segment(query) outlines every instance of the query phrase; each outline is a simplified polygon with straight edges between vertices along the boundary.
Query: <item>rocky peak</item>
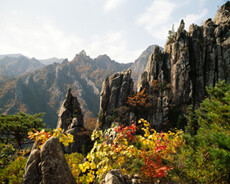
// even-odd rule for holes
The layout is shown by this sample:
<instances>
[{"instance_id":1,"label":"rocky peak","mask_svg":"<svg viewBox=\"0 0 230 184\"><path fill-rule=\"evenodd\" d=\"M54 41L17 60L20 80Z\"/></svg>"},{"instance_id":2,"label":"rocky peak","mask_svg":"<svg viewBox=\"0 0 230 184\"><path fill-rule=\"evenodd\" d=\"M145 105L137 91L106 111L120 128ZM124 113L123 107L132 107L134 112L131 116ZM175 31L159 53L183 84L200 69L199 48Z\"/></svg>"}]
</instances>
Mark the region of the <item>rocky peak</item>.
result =
<instances>
[{"instance_id":1,"label":"rocky peak","mask_svg":"<svg viewBox=\"0 0 230 184\"><path fill-rule=\"evenodd\" d=\"M229 25L230 8L230 1L228 1L228 2L221 6L217 12L217 13L213 20L215 24L226 24L228 23Z\"/></svg>"},{"instance_id":2,"label":"rocky peak","mask_svg":"<svg viewBox=\"0 0 230 184\"><path fill-rule=\"evenodd\" d=\"M69 87L67 94L66 93L66 98L63 102L59 110L58 117L59 117L58 119L57 128L61 128L66 131L68 129L76 127L83 127L84 122L83 119L83 115L81 110L80 105L77 99L77 97L74 97L71 92L71 90Z\"/></svg>"},{"instance_id":3,"label":"rocky peak","mask_svg":"<svg viewBox=\"0 0 230 184\"><path fill-rule=\"evenodd\" d=\"M84 154L89 151L90 151L92 143L91 140L89 131L84 127L84 120L81 108L79 103L77 97L73 96L71 92L71 89L68 89L68 91L66 95L66 98L63 102L59 110L57 128L61 128L68 133L72 134L74 137L74 142L72 143L67 147L63 147L65 153L71 153L75 152L84 153ZM83 149L84 146L84 151Z\"/></svg>"},{"instance_id":4,"label":"rocky peak","mask_svg":"<svg viewBox=\"0 0 230 184\"><path fill-rule=\"evenodd\" d=\"M111 59L108 55L104 54L105 55L100 55L95 59L100 60L104 60L111 61Z\"/></svg>"},{"instance_id":5,"label":"rocky peak","mask_svg":"<svg viewBox=\"0 0 230 184\"><path fill-rule=\"evenodd\" d=\"M185 22L182 20L178 29L174 36L173 40L166 43L163 53L156 47L150 57L144 73L139 77L138 88L139 91L144 88L156 99L153 105L151 116L145 117L150 121L152 125L159 128L167 124L167 122L176 123L178 120L178 116L185 114L188 105L193 104L196 108L206 94L206 86L213 85L219 80L224 80L229 83L230 81L230 74L229 70L230 62L230 50L229 46L230 42L229 26L229 1L219 9L214 21L211 19L207 19L203 24L203 26L191 25L188 33L184 28Z\"/></svg>"},{"instance_id":6,"label":"rocky peak","mask_svg":"<svg viewBox=\"0 0 230 184\"><path fill-rule=\"evenodd\" d=\"M86 51L84 50L83 50L78 54L81 55L86 55Z\"/></svg>"},{"instance_id":7,"label":"rocky peak","mask_svg":"<svg viewBox=\"0 0 230 184\"><path fill-rule=\"evenodd\" d=\"M75 55L74 60L73 58L72 62L81 62L90 61L91 59L89 56L88 57L85 51L86 50L82 50L82 51Z\"/></svg>"}]
</instances>

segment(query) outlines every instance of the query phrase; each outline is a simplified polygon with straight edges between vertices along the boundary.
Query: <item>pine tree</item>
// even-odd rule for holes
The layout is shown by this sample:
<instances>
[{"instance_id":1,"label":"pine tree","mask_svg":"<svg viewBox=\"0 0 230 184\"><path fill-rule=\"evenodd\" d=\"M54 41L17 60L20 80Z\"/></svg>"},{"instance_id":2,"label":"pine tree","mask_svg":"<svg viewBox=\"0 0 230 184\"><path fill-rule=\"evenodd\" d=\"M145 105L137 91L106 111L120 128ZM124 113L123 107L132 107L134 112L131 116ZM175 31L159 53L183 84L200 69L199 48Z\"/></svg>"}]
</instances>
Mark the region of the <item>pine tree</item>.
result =
<instances>
[{"instance_id":1,"label":"pine tree","mask_svg":"<svg viewBox=\"0 0 230 184\"><path fill-rule=\"evenodd\" d=\"M18 114L14 115L3 115L5 114L0 115L0 129L1 141L5 143L6 144L12 141L18 145L16 146L20 149L21 148L23 139L24 139L28 136L27 133L27 132L32 131L33 128L38 129L44 127L45 127L45 125L42 121L41 117L45 116L44 115L44 113L40 113L32 115L23 113L24 112L19 112Z\"/></svg>"}]
</instances>

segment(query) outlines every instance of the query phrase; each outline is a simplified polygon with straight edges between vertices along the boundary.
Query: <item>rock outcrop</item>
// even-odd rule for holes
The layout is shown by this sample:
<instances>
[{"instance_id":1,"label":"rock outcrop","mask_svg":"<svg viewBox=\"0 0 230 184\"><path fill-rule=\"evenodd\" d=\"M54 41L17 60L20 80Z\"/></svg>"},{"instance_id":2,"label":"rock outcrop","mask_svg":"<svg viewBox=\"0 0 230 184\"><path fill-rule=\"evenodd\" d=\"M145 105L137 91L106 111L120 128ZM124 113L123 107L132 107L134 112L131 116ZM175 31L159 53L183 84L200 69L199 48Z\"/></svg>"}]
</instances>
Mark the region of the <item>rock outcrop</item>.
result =
<instances>
[{"instance_id":1,"label":"rock outcrop","mask_svg":"<svg viewBox=\"0 0 230 184\"><path fill-rule=\"evenodd\" d=\"M145 68L147 64L149 57L153 51L154 49L157 45L153 45L149 46L146 50L144 50L141 54L134 62L130 67L130 68L132 71L131 76L134 82L134 88L135 90L137 86L138 76L145 71ZM162 48L161 48L162 50L164 49Z\"/></svg>"},{"instance_id":2,"label":"rock outcrop","mask_svg":"<svg viewBox=\"0 0 230 184\"><path fill-rule=\"evenodd\" d=\"M41 160L40 155L40 150L36 149L33 149L31 152L26 164L25 171L23 177L22 184L39 184L41 182L42 178L40 164Z\"/></svg>"},{"instance_id":3,"label":"rock outcrop","mask_svg":"<svg viewBox=\"0 0 230 184\"><path fill-rule=\"evenodd\" d=\"M109 117L110 116L114 113L113 111L117 108L124 106L126 104L127 98L133 91L133 81L131 78L131 69L111 75L113 76L111 76L106 78L102 85L102 88L100 96L100 113L102 117L101 116L102 128L104 129L109 128L111 124L111 120L110 122Z\"/></svg>"},{"instance_id":4,"label":"rock outcrop","mask_svg":"<svg viewBox=\"0 0 230 184\"><path fill-rule=\"evenodd\" d=\"M54 184L61 183L70 184L74 184L76 183L74 178L69 168L65 158L61 143L59 142L58 138L50 138L50 139L46 141L41 150L38 149L38 146L36 147L32 150L27 162L25 170L22 181L22 184Z\"/></svg>"},{"instance_id":5,"label":"rock outcrop","mask_svg":"<svg viewBox=\"0 0 230 184\"><path fill-rule=\"evenodd\" d=\"M122 175L121 171L117 169L114 169L110 171L105 175L104 181L103 179L100 183L101 184L140 184L142 183L140 178L139 175L135 174L133 175Z\"/></svg>"},{"instance_id":6,"label":"rock outcrop","mask_svg":"<svg viewBox=\"0 0 230 184\"><path fill-rule=\"evenodd\" d=\"M220 8L214 20L208 18L203 24L203 26L191 25L188 32L184 29L184 22L182 19L180 26L172 39L166 43L163 53L157 46L150 57L145 71L139 78L138 87L138 91L146 88L149 94L153 96L155 100L151 115L147 118L153 126L159 128L163 125L167 125L167 122L174 123L178 122L179 114L185 114L188 105L192 104L195 109L206 95L206 86L214 85L219 80L224 80L228 83L230 83L230 24L229 12L230 8L230 3L228 2Z\"/></svg>"},{"instance_id":7,"label":"rock outcrop","mask_svg":"<svg viewBox=\"0 0 230 184\"><path fill-rule=\"evenodd\" d=\"M41 159L41 163L42 183L45 184L55 184L60 183L71 184L75 184L76 182L69 168L67 163L63 152L62 147L58 139L59 138L50 138L50 139L46 141L41 150L41 155L40 153Z\"/></svg>"},{"instance_id":8,"label":"rock outcrop","mask_svg":"<svg viewBox=\"0 0 230 184\"><path fill-rule=\"evenodd\" d=\"M67 93L66 98L60 107L58 125L57 123L57 128L62 128L63 132L69 133L74 136L74 141L68 147L64 147L59 141L58 138L50 137L42 147L40 151L38 142L35 142L27 162L23 178L22 184L55 184L59 183L72 184L76 183L65 159L64 153L70 153L77 152L85 154L90 151L93 146L90 137L90 133L84 126L83 115L77 97L74 97L71 92L70 88Z\"/></svg>"},{"instance_id":9,"label":"rock outcrop","mask_svg":"<svg viewBox=\"0 0 230 184\"><path fill-rule=\"evenodd\" d=\"M80 105L77 99L77 97L74 97L71 92L71 89L68 89L68 91L66 95L66 99L63 102L59 110L57 128L62 128L65 132L68 128L69 129L76 127L83 127L84 122L83 118L84 118L81 110ZM74 122L73 120L74 118Z\"/></svg>"},{"instance_id":10,"label":"rock outcrop","mask_svg":"<svg viewBox=\"0 0 230 184\"><path fill-rule=\"evenodd\" d=\"M66 99L63 102L60 108L58 116L59 116L58 122L57 124L57 128L61 128L67 133L71 133L74 137L74 141L67 147L63 147L65 153L71 153L75 152L84 153L84 154L90 151L92 144L90 136L90 132L84 127L84 117L81 110L77 97L74 97L71 92L71 89L69 89L66 95Z\"/></svg>"}]
</instances>

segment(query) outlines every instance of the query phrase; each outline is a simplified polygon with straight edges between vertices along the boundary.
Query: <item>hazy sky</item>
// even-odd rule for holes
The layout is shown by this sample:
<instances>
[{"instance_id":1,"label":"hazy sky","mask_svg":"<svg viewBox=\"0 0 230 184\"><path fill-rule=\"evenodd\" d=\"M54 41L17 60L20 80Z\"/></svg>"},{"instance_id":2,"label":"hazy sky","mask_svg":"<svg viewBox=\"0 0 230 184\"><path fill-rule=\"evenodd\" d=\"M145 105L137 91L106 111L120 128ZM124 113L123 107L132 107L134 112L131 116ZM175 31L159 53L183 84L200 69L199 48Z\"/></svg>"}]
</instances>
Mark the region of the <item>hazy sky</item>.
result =
<instances>
[{"instance_id":1,"label":"hazy sky","mask_svg":"<svg viewBox=\"0 0 230 184\"><path fill-rule=\"evenodd\" d=\"M163 47L167 38L168 31L174 23L176 30L181 19L184 19L187 31L190 24L193 23L200 25L208 18L214 18L217 10L226 0L0 0L0 54L7 54L20 53L27 56L41 59L53 57L66 58L72 60L75 55L84 49L88 55L94 58L99 55L106 54L118 62L133 62L141 53L145 49L150 45L157 44Z\"/></svg>"}]
</instances>

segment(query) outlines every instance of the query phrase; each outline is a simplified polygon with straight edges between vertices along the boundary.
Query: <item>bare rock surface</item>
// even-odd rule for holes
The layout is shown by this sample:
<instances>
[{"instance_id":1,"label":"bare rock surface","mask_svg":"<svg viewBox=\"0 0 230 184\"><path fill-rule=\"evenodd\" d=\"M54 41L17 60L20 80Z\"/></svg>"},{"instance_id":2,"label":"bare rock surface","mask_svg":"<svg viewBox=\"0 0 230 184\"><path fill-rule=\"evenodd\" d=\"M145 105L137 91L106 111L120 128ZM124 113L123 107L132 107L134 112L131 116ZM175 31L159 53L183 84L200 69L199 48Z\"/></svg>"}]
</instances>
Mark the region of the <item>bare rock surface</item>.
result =
<instances>
[{"instance_id":1,"label":"bare rock surface","mask_svg":"<svg viewBox=\"0 0 230 184\"><path fill-rule=\"evenodd\" d=\"M43 145L41 150L35 148L32 150L27 162L25 170L23 177L22 184L74 184L76 183L74 178L69 168L65 158L61 143L59 142L58 138L57 138L52 137L47 140L45 144Z\"/></svg>"},{"instance_id":2,"label":"bare rock surface","mask_svg":"<svg viewBox=\"0 0 230 184\"><path fill-rule=\"evenodd\" d=\"M138 91L141 91L144 87L154 98L155 102L150 114L147 118L154 127L160 129L164 126L168 126L167 122L178 122L179 114L185 114L188 105L193 104L195 109L207 94L206 91L206 86L214 85L220 80L224 80L228 83L230 83L230 22L229 14L230 10L230 3L228 2L219 9L216 16L213 20L209 18L200 26L192 24L189 28L188 33L184 28L185 24L183 20L172 39L167 42L163 51L156 47L149 59L144 73L139 77L138 84Z\"/></svg>"},{"instance_id":3,"label":"bare rock surface","mask_svg":"<svg viewBox=\"0 0 230 184\"><path fill-rule=\"evenodd\" d=\"M71 89L69 89L66 95L66 99L63 102L59 110L58 117L59 117L57 125L57 128L61 128L66 131L68 129L76 127L82 127L84 123L83 116L80 106L79 101L78 103L77 97L74 97L71 92ZM75 118L74 120L73 122L73 118Z\"/></svg>"},{"instance_id":4,"label":"bare rock surface","mask_svg":"<svg viewBox=\"0 0 230 184\"><path fill-rule=\"evenodd\" d=\"M77 97L73 96L71 92L71 89L69 89L66 95L66 99L63 102L60 108L59 113L59 117L57 125L57 128L61 128L68 133L72 134L74 137L74 142L72 143L67 147L63 147L64 152L66 153L70 153L77 152L86 154L86 153L90 151L92 144L90 136L90 132L84 127L84 117L82 113L80 105L78 101Z\"/></svg>"},{"instance_id":5,"label":"bare rock surface","mask_svg":"<svg viewBox=\"0 0 230 184\"><path fill-rule=\"evenodd\" d=\"M23 177L22 184L38 184L40 183L42 178L41 177L41 168L38 166L41 160L40 157L40 150L36 149L32 150L27 162L24 175Z\"/></svg>"},{"instance_id":6,"label":"bare rock surface","mask_svg":"<svg viewBox=\"0 0 230 184\"><path fill-rule=\"evenodd\" d=\"M50 139L46 141L41 150L41 162L42 182L44 184L72 184L76 183L74 177L73 177L71 172L66 161L62 147L58 139L59 138L50 138Z\"/></svg>"},{"instance_id":7,"label":"bare rock surface","mask_svg":"<svg viewBox=\"0 0 230 184\"><path fill-rule=\"evenodd\" d=\"M131 78L131 71L130 69L122 72L116 73L111 76L106 78L102 85L102 88L100 96L100 112L102 115L102 128L105 129L110 127L111 122L109 122L107 118L112 114L114 109L125 105L127 100L127 98L133 91L133 81Z\"/></svg>"}]
</instances>

